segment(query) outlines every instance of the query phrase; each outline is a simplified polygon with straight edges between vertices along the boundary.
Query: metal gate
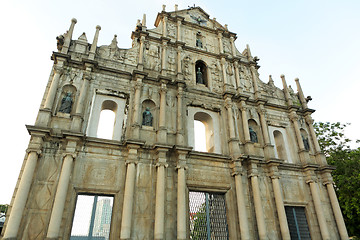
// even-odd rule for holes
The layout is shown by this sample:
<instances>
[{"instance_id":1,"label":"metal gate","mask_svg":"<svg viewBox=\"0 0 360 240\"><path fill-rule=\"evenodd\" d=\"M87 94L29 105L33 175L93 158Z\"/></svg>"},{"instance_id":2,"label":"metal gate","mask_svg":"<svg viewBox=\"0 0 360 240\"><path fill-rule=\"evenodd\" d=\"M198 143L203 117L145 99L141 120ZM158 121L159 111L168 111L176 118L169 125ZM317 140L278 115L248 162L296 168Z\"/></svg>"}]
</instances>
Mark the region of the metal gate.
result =
<instances>
[{"instance_id":1,"label":"metal gate","mask_svg":"<svg viewBox=\"0 0 360 240\"><path fill-rule=\"evenodd\" d=\"M229 240L228 232L228 228L226 219L225 194L220 194L205 192L200 192L190 191L189 196L189 202L190 230L190 239L197 240Z\"/></svg>"}]
</instances>

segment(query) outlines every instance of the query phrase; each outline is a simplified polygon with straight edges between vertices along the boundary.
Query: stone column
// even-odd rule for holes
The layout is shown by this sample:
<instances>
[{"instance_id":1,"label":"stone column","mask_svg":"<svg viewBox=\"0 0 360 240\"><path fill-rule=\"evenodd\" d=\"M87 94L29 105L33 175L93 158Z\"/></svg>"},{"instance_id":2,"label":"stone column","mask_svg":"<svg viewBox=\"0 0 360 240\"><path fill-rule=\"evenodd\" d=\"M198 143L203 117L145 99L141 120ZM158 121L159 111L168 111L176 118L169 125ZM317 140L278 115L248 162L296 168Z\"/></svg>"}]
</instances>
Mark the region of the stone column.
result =
<instances>
[{"instance_id":1,"label":"stone column","mask_svg":"<svg viewBox=\"0 0 360 240\"><path fill-rule=\"evenodd\" d=\"M54 66L54 73L52 81L44 104L44 108L47 109L51 111L53 107L53 105L55 98L59 82L59 80L63 70L63 62L58 62L57 65Z\"/></svg>"},{"instance_id":2,"label":"stone column","mask_svg":"<svg viewBox=\"0 0 360 240\"><path fill-rule=\"evenodd\" d=\"M187 238L187 223L186 190L186 181L185 170L187 169L186 162L186 156L187 152L185 151L177 151L178 159L177 167L178 177L177 182L178 180L177 191L177 240L186 240Z\"/></svg>"},{"instance_id":3,"label":"stone column","mask_svg":"<svg viewBox=\"0 0 360 240\"><path fill-rule=\"evenodd\" d=\"M155 218L154 239L156 240L160 239L164 239L164 231L165 209L165 188L166 184L165 177L165 167L166 169L168 165L166 162L166 156L167 150L161 149L159 151L158 149L157 164L156 163L157 171L156 193L155 212Z\"/></svg>"},{"instance_id":4,"label":"stone column","mask_svg":"<svg viewBox=\"0 0 360 240\"><path fill-rule=\"evenodd\" d=\"M305 116L305 120L308 126L311 137L313 141L312 141L314 145L315 149L316 159L317 163L321 165L327 165L326 157L324 155L321 151L318 141L313 125L314 120L313 120L309 114Z\"/></svg>"},{"instance_id":5,"label":"stone column","mask_svg":"<svg viewBox=\"0 0 360 240\"><path fill-rule=\"evenodd\" d=\"M249 129L248 122L247 110L246 105L244 100L242 100L240 104L241 105L240 108L242 116L242 118L244 137L245 142L244 142L247 154L252 154L253 152L253 144L251 141Z\"/></svg>"},{"instance_id":6,"label":"stone column","mask_svg":"<svg viewBox=\"0 0 360 240\"><path fill-rule=\"evenodd\" d=\"M134 102L133 111L132 122L133 130L132 137L136 139L140 138L139 137L139 133L141 124L140 119L140 113L141 109L140 102L140 98L142 86L142 78L137 76L135 84Z\"/></svg>"},{"instance_id":7,"label":"stone column","mask_svg":"<svg viewBox=\"0 0 360 240\"><path fill-rule=\"evenodd\" d=\"M281 192L281 187L279 181L279 174L278 170L277 165L271 164L270 167L271 177L274 194L276 207L278 215L281 234L283 240L289 240L291 239L287 220L283 199Z\"/></svg>"},{"instance_id":8,"label":"stone column","mask_svg":"<svg viewBox=\"0 0 360 240\"><path fill-rule=\"evenodd\" d=\"M177 77L178 79L182 79L182 69L181 58L182 48L179 44L177 47Z\"/></svg>"},{"instance_id":9,"label":"stone column","mask_svg":"<svg viewBox=\"0 0 360 240\"><path fill-rule=\"evenodd\" d=\"M253 64L252 66L251 64L250 68L252 76L253 81L253 85L255 94L255 98L260 98L261 96L261 95L258 85L257 78L258 80L257 73L257 72Z\"/></svg>"},{"instance_id":10,"label":"stone column","mask_svg":"<svg viewBox=\"0 0 360 240\"><path fill-rule=\"evenodd\" d=\"M92 78L91 73L91 68L87 68L86 71L84 71L82 87L81 88L78 101L76 106L76 110L74 115L72 124L71 129L75 131L81 131L81 126L83 118L83 114L86 97L88 93L88 87L90 82Z\"/></svg>"},{"instance_id":11,"label":"stone column","mask_svg":"<svg viewBox=\"0 0 360 240\"><path fill-rule=\"evenodd\" d=\"M229 84L226 71L226 61L224 57L222 57L221 60L221 65L224 82L224 85L229 85Z\"/></svg>"},{"instance_id":12,"label":"stone column","mask_svg":"<svg viewBox=\"0 0 360 240\"><path fill-rule=\"evenodd\" d=\"M94 60L96 52L97 45L99 34L99 30L100 32L101 28L98 24L96 27L96 31L94 37L93 42L91 46L89 54L89 58L90 60Z\"/></svg>"},{"instance_id":13,"label":"stone column","mask_svg":"<svg viewBox=\"0 0 360 240\"><path fill-rule=\"evenodd\" d=\"M299 78L296 78L295 80L297 87L299 98L302 104L303 109L307 109L308 108L307 103L302 90L301 86L299 82Z\"/></svg>"},{"instance_id":14,"label":"stone column","mask_svg":"<svg viewBox=\"0 0 360 240\"><path fill-rule=\"evenodd\" d=\"M251 163L250 175L249 176L251 183L253 193L253 197L255 209L256 219L258 228L259 238L261 240L266 240L267 238L266 227L264 215L262 207L261 196L258 179L258 174L257 167L256 163Z\"/></svg>"},{"instance_id":15,"label":"stone column","mask_svg":"<svg viewBox=\"0 0 360 240\"><path fill-rule=\"evenodd\" d=\"M227 110L227 115L229 130L229 141L230 152L233 158L235 159L239 158L241 154L240 153L239 144L238 140L236 136L235 127L234 121L232 104L231 97L230 95L226 95L225 98L225 107Z\"/></svg>"},{"instance_id":16,"label":"stone column","mask_svg":"<svg viewBox=\"0 0 360 240\"><path fill-rule=\"evenodd\" d=\"M16 239L17 235L20 225L24 210L28 197L33 178L34 173L37 163L38 157L42 152L37 148L29 148L27 151L27 159L24 168L15 197L11 210L8 222L7 223L4 234L3 239ZM34 139L41 146L42 140L39 136L38 138Z\"/></svg>"},{"instance_id":17,"label":"stone column","mask_svg":"<svg viewBox=\"0 0 360 240\"><path fill-rule=\"evenodd\" d=\"M236 51L234 42L234 38L232 35L230 38L230 41L232 53L233 56L236 56Z\"/></svg>"},{"instance_id":18,"label":"stone column","mask_svg":"<svg viewBox=\"0 0 360 240\"><path fill-rule=\"evenodd\" d=\"M258 115L259 113L261 127L264 139L265 147L264 151L265 157L267 160L275 157L273 145L271 144L269 135L268 128L265 116L266 110L265 110L263 105L259 105L258 109Z\"/></svg>"},{"instance_id":19,"label":"stone column","mask_svg":"<svg viewBox=\"0 0 360 240\"><path fill-rule=\"evenodd\" d=\"M298 117L295 111L291 111L289 115L290 118L293 124L294 129L298 144L299 150L300 159L303 164L306 164L309 158L310 157L306 155L307 151L305 149L301 134L298 122Z\"/></svg>"},{"instance_id":20,"label":"stone column","mask_svg":"<svg viewBox=\"0 0 360 240\"><path fill-rule=\"evenodd\" d=\"M175 40L180 41L181 41L181 36L182 38L181 33L181 28L182 22L181 24L181 19L178 19L177 22L177 37L176 35L177 39Z\"/></svg>"},{"instance_id":21,"label":"stone column","mask_svg":"<svg viewBox=\"0 0 360 240\"><path fill-rule=\"evenodd\" d=\"M167 139L166 119L166 91L167 93L166 83L164 80L161 84L160 93L160 104L159 123L159 128L157 137L157 141L161 143L166 143Z\"/></svg>"},{"instance_id":22,"label":"stone column","mask_svg":"<svg viewBox=\"0 0 360 240\"><path fill-rule=\"evenodd\" d=\"M176 140L176 144L179 145L185 145L183 131L184 128L183 123L183 90L184 84L178 84L177 104L177 125Z\"/></svg>"},{"instance_id":23,"label":"stone column","mask_svg":"<svg viewBox=\"0 0 360 240\"><path fill-rule=\"evenodd\" d=\"M233 169L232 175L235 179L236 197L238 209L239 225L240 225L241 239L244 240L250 240L250 236L248 223L248 219L246 206L245 201L244 192L242 180L242 167L240 162L235 160L234 165L235 165Z\"/></svg>"},{"instance_id":24,"label":"stone column","mask_svg":"<svg viewBox=\"0 0 360 240\"><path fill-rule=\"evenodd\" d=\"M320 227L320 231L322 236L322 239L327 240L331 240L330 235L328 229L327 224L321 202L319 188L317 183L313 178L315 177L309 176L308 175L308 180L305 182L310 185L310 189L313 201L318 222Z\"/></svg>"},{"instance_id":25,"label":"stone column","mask_svg":"<svg viewBox=\"0 0 360 240\"><path fill-rule=\"evenodd\" d=\"M242 92L241 83L239 69L239 65L238 61L235 61L234 64L235 71L236 87L238 93L241 93Z\"/></svg>"},{"instance_id":26,"label":"stone column","mask_svg":"<svg viewBox=\"0 0 360 240\"><path fill-rule=\"evenodd\" d=\"M224 54L223 44L222 39L222 33L220 32L218 32L218 38L219 46L220 54Z\"/></svg>"},{"instance_id":27,"label":"stone column","mask_svg":"<svg viewBox=\"0 0 360 240\"><path fill-rule=\"evenodd\" d=\"M285 78L285 77L283 74L279 77L281 77L283 85L283 89L286 101L287 101L288 106L292 106L293 104L287 85Z\"/></svg>"},{"instance_id":28,"label":"stone column","mask_svg":"<svg viewBox=\"0 0 360 240\"><path fill-rule=\"evenodd\" d=\"M167 37L167 16L164 16L163 18L163 22L162 35L163 37Z\"/></svg>"},{"instance_id":29,"label":"stone column","mask_svg":"<svg viewBox=\"0 0 360 240\"><path fill-rule=\"evenodd\" d=\"M139 70L143 70L143 62L144 48L145 36L141 36L140 39L139 55L138 61L138 65L140 65L137 67L141 69Z\"/></svg>"},{"instance_id":30,"label":"stone column","mask_svg":"<svg viewBox=\"0 0 360 240\"><path fill-rule=\"evenodd\" d=\"M333 184L332 178L330 172L325 174L325 180L324 185L326 186L332 208L335 218L339 233L341 239L344 240L348 240L349 238L348 233L346 228L341 210L339 204Z\"/></svg>"},{"instance_id":31,"label":"stone column","mask_svg":"<svg viewBox=\"0 0 360 240\"><path fill-rule=\"evenodd\" d=\"M161 66L161 73L162 75L166 75L166 59L167 53L166 55L167 49L167 43L168 42L164 41L162 43L162 51Z\"/></svg>"},{"instance_id":32,"label":"stone column","mask_svg":"<svg viewBox=\"0 0 360 240\"><path fill-rule=\"evenodd\" d=\"M120 239L130 239L131 235L131 225L133 213L134 191L135 182L136 178L136 166L138 157L137 156L137 146L133 146L129 147L129 152L128 159L126 162L127 166L126 175L123 206L122 211L121 232Z\"/></svg>"},{"instance_id":33,"label":"stone column","mask_svg":"<svg viewBox=\"0 0 360 240\"><path fill-rule=\"evenodd\" d=\"M64 159L58 184L54 202L49 223L49 226L46 239L59 239L61 222L63 215L66 199L70 179L71 171L72 173L73 162L75 158L75 153L64 153ZM68 144L72 145L75 143L68 143ZM76 147L76 142L75 145Z\"/></svg>"}]
</instances>

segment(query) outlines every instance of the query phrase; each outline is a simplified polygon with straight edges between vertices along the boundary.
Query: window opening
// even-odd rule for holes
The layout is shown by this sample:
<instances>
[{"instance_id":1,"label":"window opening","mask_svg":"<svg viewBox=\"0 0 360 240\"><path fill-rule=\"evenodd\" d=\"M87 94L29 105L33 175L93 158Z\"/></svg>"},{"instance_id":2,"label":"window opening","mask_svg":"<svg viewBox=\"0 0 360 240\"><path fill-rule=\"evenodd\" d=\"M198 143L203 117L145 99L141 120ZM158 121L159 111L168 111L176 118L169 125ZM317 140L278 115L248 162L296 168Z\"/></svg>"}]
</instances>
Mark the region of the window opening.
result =
<instances>
[{"instance_id":1,"label":"window opening","mask_svg":"<svg viewBox=\"0 0 360 240\"><path fill-rule=\"evenodd\" d=\"M285 160L287 159L285 149L285 145L282 133L279 131L276 130L273 132L274 136L275 142L277 154L279 159L283 159Z\"/></svg>"},{"instance_id":2,"label":"window opening","mask_svg":"<svg viewBox=\"0 0 360 240\"><path fill-rule=\"evenodd\" d=\"M290 234L292 240L309 240L311 239L307 221L304 207L285 206L285 209L289 228Z\"/></svg>"},{"instance_id":3,"label":"window opening","mask_svg":"<svg viewBox=\"0 0 360 240\"><path fill-rule=\"evenodd\" d=\"M78 195L75 210L70 240L80 240L84 239L89 240L108 240L110 233L111 219L113 203L113 196L87 195Z\"/></svg>"},{"instance_id":4,"label":"window opening","mask_svg":"<svg viewBox=\"0 0 360 240\"><path fill-rule=\"evenodd\" d=\"M190 228L190 239L198 240L199 239L209 240L213 239L222 240L229 240L228 229L226 215L225 194L220 194L205 192L189 191L189 206Z\"/></svg>"},{"instance_id":5,"label":"window opening","mask_svg":"<svg viewBox=\"0 0 360 240\"><path fill-rule=\"evenodd\" d=\"M100 116L98 128L97 133L97 137L107 139L111 139L113 138L113 134L115 121L115 115L116 115L114 111L107 109L105 109L101 111Z\"/></svg>"},{"instance_id":6,"label":"window opening","mask_svg":"<svg viewBox=\"0 0 360 240\"><path fill-rule=\"evenodd\" d=\"M205 128L205 134L199 133L200 136L195 135L195 142L194 146L197 151L196 144L197 141L204 143L203 139L204 139L203 135L204 137L205 135L205 144L206 148L203 151L208 152L214 152L215 146L213 121L211 117L211 116L206 113L202 112L197 112L194 116L194 132L196 128L195 123L195 121L200 121ZM202 151L202 150L200 150L198 151Z\"/></svg>"},{"instance_id":7,"label":"window opening","mask_svg":"<svg viewBox=\"0 0 360 240\"><path fill-rule=\"evenodd\" d=\"M206 152L206 141L205 126L201 121L195 120L194 121L194 126L195 144L195 150L197 151Z\"/></svg>"}]
</instances>

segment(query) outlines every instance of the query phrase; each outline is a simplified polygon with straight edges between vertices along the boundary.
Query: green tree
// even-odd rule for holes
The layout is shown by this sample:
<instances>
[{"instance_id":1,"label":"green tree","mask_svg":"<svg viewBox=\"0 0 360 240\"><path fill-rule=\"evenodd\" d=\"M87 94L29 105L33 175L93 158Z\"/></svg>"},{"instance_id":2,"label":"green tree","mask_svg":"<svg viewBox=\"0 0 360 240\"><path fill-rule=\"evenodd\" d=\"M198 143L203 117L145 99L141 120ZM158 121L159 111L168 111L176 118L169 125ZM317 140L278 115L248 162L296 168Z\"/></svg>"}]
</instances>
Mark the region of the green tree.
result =
<instances>
[{"instance_id":1,"label":"green tree","mask_svg":"<svg viewBox=\"0 0 360 240\"><path fill-rule=\"evenodd\" d=\"M351 149L350 144L351 140L347 138L344 133L344 130L350 123L343 124L339 123L320 122L313 124L318 138L320 147L325 154L326 155L328 164L336 167L332 174L335 184L335 188L347 228L350 236L360 236L360 155L360 148L355 149Z\"/></svg>"},{"instance_id":2,"label":"green tree","mask_svg":"<svg viewBox=\"0 0 360 240\"><path fill-rule=\"evenodd\" d=\"M5 204L0 204L0 211L1 213L5 213L6 215L7 210L9 205Z\"/></svg>"}]
</instances>

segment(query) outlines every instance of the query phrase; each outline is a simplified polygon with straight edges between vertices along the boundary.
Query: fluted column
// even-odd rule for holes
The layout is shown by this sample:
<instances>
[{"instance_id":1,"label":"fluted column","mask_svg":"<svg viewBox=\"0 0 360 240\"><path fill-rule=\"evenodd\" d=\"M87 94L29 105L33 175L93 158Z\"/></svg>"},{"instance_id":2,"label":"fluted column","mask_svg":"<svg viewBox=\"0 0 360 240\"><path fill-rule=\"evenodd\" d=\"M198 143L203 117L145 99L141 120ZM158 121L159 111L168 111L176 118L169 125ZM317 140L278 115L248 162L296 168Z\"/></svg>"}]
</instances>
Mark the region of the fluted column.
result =
<instances>
[{"instance_id":1,"label":"fluted column","mask_svg":"<svg viewBox=\"0 0 360 240\"><path fill-rule=\"evenodd\" d=\"M63 215L66 199L70 179L71 171L72 173L73 162L75 158L75 153L64 153L64 159L58 184L56 192L53 206L49 223L49 226L47 234L47 239L58 239L60 234L60 230L61 222Z\"/></svg>"},{"instance_id":2,"label":"fluted column","mask_svg":"<svg viewBox=\"0 0 360 240\"><path fill-rule=\"evenodd\" d=\"M334 184L331 177L330 173L326 173L326 178L324 184L326 186L332 208L335 218L339 234L341 239L344 240L348 240L349 238L348 234L343 217L336 194L334 187Z\"/></svg>"},{"instance_id":3,"label":"fluted column","mask_svg":"<svg viewBox=\"0 0 360 240\"><path fill-rule=\"evenodd\" d=\"M183 91L183 84L179 84L178 86L177 103L177 125L176 140L176 144L179 145L185 145L183 131Z\"/></svg>"},{"instance_id":4,"label":"fluted column","mask_svg":"<svg viewBox=\"0 0 360 240\"><path fill-rule=\"evenodd\" d=\"M166 143L167 139L166 119L166 94L167 90L166 86L166 82L162 82L160 90L160 104L159 123L159 128L157 138L158 142L162 143Z\"/></svg>"},{"instance_id":5,"label":"fluted column","mask_svg":"<svg viewBox=\"0 0 360 240\"><path fill-rule=\"evenodd\" d=\"M145 36L141 36L140 39L139 55L138 62L139 65L143 65L143 60L144 48Z\"/></svg>"},{"instance_id":6,"label":"fluted column","mask_svg":"<svg viewBox=\"0 0 360 240\"><path fill-rule=\"evenodd\" d=\"M44 104L44 108L50 110L53 108L53 104L55 99L56 94L59 83L59 80L63 70L62 71L63 64L62 62L58 62L56 66L54 66L54 73L52 81Z\"/></svg>"},{"instance_id":7,"label":"fluted column","mask_svg":"<svg viewBox=\"0 0 360 240\"><path fill-rule=\"evenodd\" d=\"M234 42L234 38L232 35L230 38L231 49L233 57L234 56L236 56L236 51Z\"/></svg>"},{"instance_id":8,"label":"fluted column","mask_svg":"<svg viewBox=\"0 0 360 240\"><path fill-rule=\"evenodd\" d=\"M133 213L134 191L135 182L136 176L136 166L138 157L137 156L137 150L136 146L135 148L130 147L129 149L129 153L128 158L126 162L127 166L126 175L123 206L122 211L121 232L120 239L130 239L131 235L131 225Z\"/></svg>"},{"instance_id":9,"label":"fluted column","mask_svg":"<svg viewBox=\"0 0 360 240\"><path fill-rule=\"evenodd\" d=\"M229 84L226 71L226 61L224 57L222 57L221 60L221 65L224 82L224 85L229 85Z\"/></svg>"},{"instance_id":10,"label":"fluted column","mask_svg":"<svg viewBox=\"0 0 360 240\"><path fill-rule=\"evenodd\" d=\"M163 37L167 37L167 16L164 16L163 18L163 22L162 35Z\"/></svg>"},{"instance_id":11,"label":"fluted column","mask_svg":"<svg viewBox=\"0 0 360 240\"><path fill-rule=\"evenodd\" d=\"M316 214L317 218L320 228L321 235L323 240L331 240L330 235L328 229L327 224L321 202L320 193L319 188L317 183L313 178L312 176L308 176L308 180L306 181L310 186L311 195L313 200Z\"/></svg>"},{"instance_id":12,"label":"fluted column","mask_svg":"<svg viewBox=\"0 0 360 240\"><path fill-rule=\"evenodd\" d=\"M242 117L242 123L244 135L244 141L245 139L244 145L245 143L245 149L247 154L253 154L253 150L254 150L253 144L251 141L249 129L248 122L247 110L246 105L244 100L242 100L240 104L240 108Z\"/></svg>"},{"instance_id":13,"label":"fluted column","mask_svg":"<svg viewBox=\"0 0 360 240\"><path fill-rule=\"evenodd\" d=\"M306 99L305 98L300 84L299 79L300 78L296 78L295 80L297 87L299 98L302 104L303 109L307 109L308 108Z\"/></svg>"},{"instance_id":14,"label":"fluted column","mask_svg":"<svg viewBox=\"0 0 360 240\"><path fill-rule=\"evenodd\" d=\"M165 167L166 169L168 165L166 162L166 152L168 151L164 150L160 149L159 151L158 149L157 165L156 163L157 171L156 193L155 212L155 217L154 238L155 240L162 239L164 239L164 231L165 209L165 188L166 184L165 177Z\"/></svg>"},{"instance_id":15,"label":"fluted column","mask_svg":"<svg viewBox=\"0 0 360 240\"><path fill-rule=\"evenodd\" d=\"M311 137L313 141L312 141L314 145L315 149L316 160L318 164L323 165L327 165L326 157L325 156L322 152L319 145L318 141L313 125L314 120L313 120L309 114L305 116L305 120L308 126Z\"/></svg>"},{"instance_id":16,"label":"fluted column","mask_svg":"<svg viewBox=\"0 0 360 240\"><path fill-rule=\"evenodd\" d=\"M181 58L182 48L179 44L179 46L177 46L177 78L180 80L182 80L182 65Z\"/></svg>"},{"instance_id":17,"label":"fluted column","mask_svg":"<svg viewBox=\"0 0 360 240\"><path fill-rule=\"evenodd\" d=\"M287 102L288 106L292 106L293 104L288 88L285 78L285 76L283 74L279 77L281 77L283 86L283 90L285 97L285 98Z\"/></svg>"},{"instance_id":18,"label":"fluted column","mask_svg":"<svg viewBox=\"0 0 360 240\"><path fill-rule=\"evenodd\" d=\"M34 173L37 163L38 157L42 152L38 149L33 149L29 148L27 151L27 159L25 165L19 184L11 210L4 234L3 239L16 239L19 228L24 210L28 197L33 178ZM39 137L38 140L40 144L42 141Z\"/></svg>"},{"instance_id":19,"label":"fluted column","mask_svg":"<svg viewBox=\"0 0 360 240\"><path fill-rule=\"evenodd\" d=\"M249 177L251 181L251 185L253 193L253 197L255 209L256 219L258 228L259 238L260 240L264 240L268 239L267 237L265 220L263 211L262 207L261 196L258 179L258 173L256 163L251 163L251 168Z\"/></svg>"},{"instance_id":20,"label":"fluted column","mask_svg":"<svg viewBox=\"0 0 360 240\"><path fill-rule=\"evenodd\" d=\"M283 240L289 240L291 239L288 225L284 204L283 199L281 192L281 187L279 181L279 174L278 170L277 165L272 165L270 167L272 184L274 193L276 207L278 215L281 234Z\"/></svg>"},{"instance_id":21,"label":"fluted column","mask_svg":"<svg viewBox=\"0 0 360 240\"><path fill-rule=\"evenodd\" d=\"M222 33L220 32L218 32L218 40L220 53L221 54L225 53L224 52L222 38Z\"/></svg>"},{"instance_id":22,"label":"fluted column","mask_svg":"<svg viewBox=\"0 0 360 240\"><path fill-rule=\"evenodd\" d=\"M242 169L241 164L239 161L235 161L237 162L234 162L235 167L233 168L232 177L233 175L235 179L236 197L237 205L238 209L238 213L240 229L241 237L242 240L250 240L250 236L248 223L248 219L246 206L245 202L244 191L242 180Z\"/></svg>"},{"instance_id":23,"label":"fluted column","mask_svg":"<svg viewBox=\"0 0 360 240\"><path fill-rule=\"evenodd\" d=\"M91 46L89 54L89 58L90 60L94 60L96 52L97 45L99 34L99 30L100 32L101 28L98 24L96 27L96 31L94 37L93 42Z\"/></svg>"}]
</instances>

